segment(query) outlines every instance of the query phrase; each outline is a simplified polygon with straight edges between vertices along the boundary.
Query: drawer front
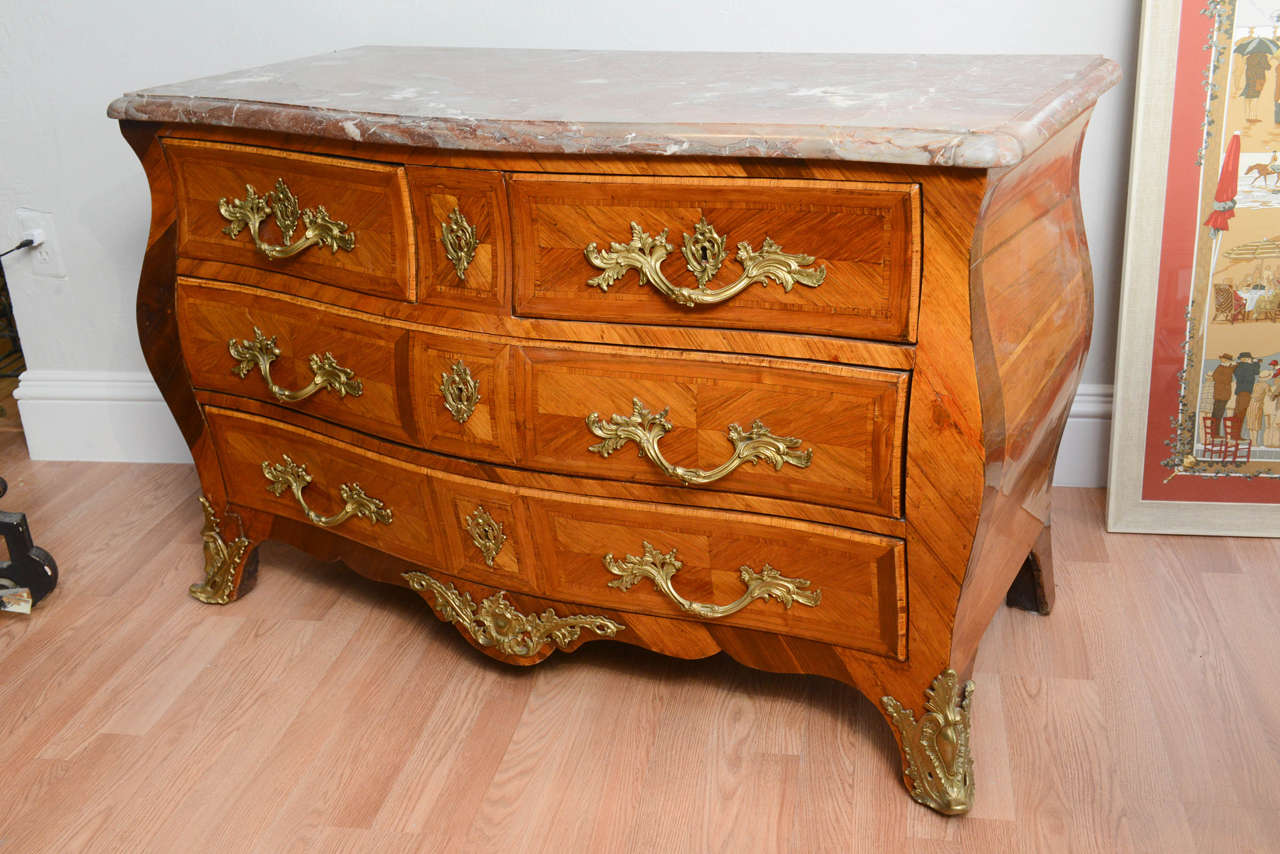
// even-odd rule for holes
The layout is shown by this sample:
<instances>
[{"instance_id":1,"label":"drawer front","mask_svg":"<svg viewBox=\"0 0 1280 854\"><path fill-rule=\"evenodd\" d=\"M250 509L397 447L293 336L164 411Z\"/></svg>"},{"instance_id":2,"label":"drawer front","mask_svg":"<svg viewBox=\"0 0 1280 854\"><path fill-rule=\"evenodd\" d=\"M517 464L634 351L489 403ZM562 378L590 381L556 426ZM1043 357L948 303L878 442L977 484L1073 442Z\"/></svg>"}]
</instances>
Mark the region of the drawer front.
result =
<instances>
[{"instance_id":1,"label":"drawer front","mask_svg":"<svg viewBox=\"0 0 1280 854\"><path fill-rule=\"evenodd\" d=\"M419 263L417 298L419 303L505 314L509 312L510 240L505 187L501 173L430 167L407 167L410 198L414 210Z\"/></svg>"},{"instance_id":2,"label":"drawer front","mask_svg":"<svg viewBox=\"0 0 1280 854\"><path fill-rule=\"evenodd\" d=\"M422 425L423 445L432 450L456 456L510 463L517 462L516 424L510 346L491 339L440 332L412 332L413 397L418 421Z\"/></svg>"},{"instance_id":3,"label":"drawer front","mask_svg":"<svg viewBox=\"0 0 1280 854\"><path fill-rule=\"evenodd\" d=\"M906 655L906 588L904 544L898 539L835 527L762 516L577 496L537 489L499 485L419 467L266 419L210 407L206 412L232 502L315 525L422 565L494 587L612 609L787 634L901 659Z\"/></svg>"},{"instance_id":4,"label":"drawer front","mask_svg":"<svg viewBox=\"0 0 1280 854\"><path fill-rule=\"evenodd\" d=\"M913 341L919 276L919 197L916 185L848 182L515 175L511 177L516 313L531 316L635 323L763 329L897 341Z\"/></svg>"},{"instance_id":5,"label":"drawer front","mask_svg":"<svg viewBox=\"0 0 1280 854\"><path fill-rule=\"evenodd\" d=\"M258 417L210 407L205 409L231 502L316 525L398 557L430 565L440 565L443 556L437 532L439 523L425 470L294 427Z\"/></svg>"},{"instance_id":6,"label":"drawer front","mask_svg":"<svg viewBox=\"0 0 1280 854\"><path fill-rule=\"evenodd\" d=\"M178 253L193 258L228 262L304 278L351 290L402 300L414 298L414 248L410 227L405 176L399 167L210 142L167 139L163 145L173 171L177 201Z\"/></svg>"},{"instance_id":7,"label":"drawer front","mask_svg":"<svg viewBox=\"0 0 1280 854\"><path fill-rule=\"evenodd\" d=\"M900 513L901 454L907 375L901 372L819 366L800 369L775 360L703 356L662 351L640 358L625 349L521 347L517 356L520 374L519 404L522 463L529 467L583 476L786 498L890 515Z\"/></svg>"},{"instance_id":8,"label":"drawer front","mask_svg":"<svg viewBox=\"0 0 1280 854\"><path fill-rule=\"evenodd\" d=\"M529 527L526 492L517 487L488 483L457 475L433 471L430 477L437 507L441 514L441 537L446 554L442 569L454 574L507 590L535 592L539 589L538 567L540 558L531 548L533 537Z\"/></svg>"},{"instance_id":9,"label":"drawer front","mask_svg":"<svg viewBox=\"0 0 1280 854\"><path fill-rule=\"evenodd\" d=\"M529 497L530 526L542 587L563 599L589 605L664 616L694 618L710 623L777 632L902 659L906 656L906 604L905 549L902 541L856 531L770 518L544 494Z\"/></svg>"},{"instance_id":10,"label":"drawer front","mask_svg":"<svg viewBox=\"0 0 1280 854\"><path fill-rule=\"evenodd\" d=\"M245 396L278 404L394 440L415 442L417 433L408 399L409 337L407 331L313 303L182 279L178 280L177 311L184 360L197 388Z\"/></svg>"},{"instance_id":11,"label":"drawer front","mask_svg":"<svg viewBox=\"0 0 1280 854\"><path fill-rule=\"evenodd\" d=\"M183 354L196 388L250 397L285 406L359 430L454 456L578 476L790 499L892 516L901 514L901 458L908 373L896 371L791 362L776 359L574 344L531 346L514 340L396 324L306 300L184 278L179 280L177 307Z\"/></svg>"}]
</instances>

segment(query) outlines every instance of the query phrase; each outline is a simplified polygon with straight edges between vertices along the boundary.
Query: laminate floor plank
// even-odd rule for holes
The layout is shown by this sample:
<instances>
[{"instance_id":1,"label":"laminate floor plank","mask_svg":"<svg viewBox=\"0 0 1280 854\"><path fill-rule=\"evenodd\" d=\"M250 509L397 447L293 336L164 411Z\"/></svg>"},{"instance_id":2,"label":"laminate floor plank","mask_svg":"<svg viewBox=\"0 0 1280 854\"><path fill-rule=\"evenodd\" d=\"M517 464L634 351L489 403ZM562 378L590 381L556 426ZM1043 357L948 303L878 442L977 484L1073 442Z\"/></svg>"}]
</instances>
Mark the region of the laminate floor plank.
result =
<instances>
[{"instance_id":1,"label":"laminate floor plank","mask_svg":"<svg viewBox=\"0 0 1280 854\"><path fill-rule=\"evenodd\" d=\"M715 850L715 840L709 837L713 810L724 808L712 795L713 775L707 772L718 763L711 749L715 741L713 727L716 705L724 699L718 678L699 679L687 672L682 675L673 675L672 683L665 694L661 715L663 721L662 748L651 752L639 789L645 794L635 812L623 850L679 852ZM690 709L700 710L690 715Z\"/></svg>"},{"instance_id":2,"label":"laminate floor plank","mask_svg":"<svg viewBox=\"0 0 1280 854\"><path fill-rule=\"evenodd\" d=\"M336 702L345 702L350 695L344 693L350 682L335 673L349 643L368 615L369 603L351 601L348 606L336 608L319 630L290 683L271 693L272 715L264 721L251 720L263 745L260 750L242 749L223 750L216 763L185 794L151 841L152 850L177 850L185 839L198 838L206 841L209 850L244 851L263 835L299 783L308 780L316 753L333 732L332 710ZM193 707L207 700L205 685L191 691L187 701Z\"/></svg>"},{"instance_id":3,"label":"laminate floor plank","mask_svg":"<svg viewBox=\"0 0 1280 854\"><path fill-rule=\"evenodd\" d=\"M264 840L278 851L308 851L327 827L370 828L421 731L408 722L428 719L435 700L433 687L448 675L424 664L431 654L431 639L419 632L405 631L403 615L391 608L374 608L348 642L340 663L325 678L349 682L343 696L331 697L327 740L315 750L308 774L296 781L287 801L283 804ZM349 671L349 680L340 670Z\"/></svg>"},{"instance_id":4,"label":"laminate floor plank","mask_svg":"<svg viewBox=\"0 0 1280 854\"><path fill-rule=\"evenodd\" d=\"M841 851L856 841L855 847L873 851L901 849L906 836L906 817L916 806L907 798L892 798L893 793L903 791L896 772L886 775L883 770L897 765L897 748L887 727L871 702L834 681L813 680L806 698L809 706L804 734L804 761L798 772L790 850Z\"/></svg>"},{"instance_id":5,"label":"laminate floor plank","mask_svg":"<svg viewBox=\"0 0 1280 854\"><path fill-rule=\"evenodd\" d=\"M466 848L479 850L502 845L502 840L525 837L534 850L585 850L594 829L593 815L602 807L612 810L614 804L601 802L606 798L624 801L636 799L635 778L621 778L610 761L608 731L615 725L618 740L645 748L652 744L657 715L645 710L653 705L654 681L642 682L637 692L614 692L614 696L602 696L593 680L602 677L590 664L581 668L554 667L536 674L523 714L510 739L503 760L475 816ZM565 730L575 732L578 749L568 751L549 748ZM623 734L637 725L642 732Z\"/></svg>"},{"instance_id":6,"label":"laminate floor plank","mask_svg":"<svg viewBox=\"0 0 1280 854\"><path fill-rule=\"evenodd\" d=\"M112 844L123 850L164 852L183 850L196 842L214 851L215 829L233 818L227 814L228 791L245 784L258 785L253 775L263 755L279 742L348 638L331 635L317 622L247 620L225 648L220 665L206 667L154 728L148 739L167 745L157 760L160 768L132 798L148 807L147 819L124 831Z\"/></svg>"},{"instance_id":7,"label":"laminate floor plank","mask_svg":"<svg viewBox=\"0 0 1280 854\"><path fill-rule=\"evenodd\" d=\"M546 819L551 832L546 850L573 851L622 851L623 835L646 796L641 786L648 759L655 751L675 748L667 743L662 710L668 694L666 660L656 655L630 647L601 645L593 659L605 658L601 665L592 660L583 677L614 683L606 693L591 685L585 692L599 699L587 709L586 723L578 741L582 746L568 779L548 779L545 784L557 789L554 807ZM629 675L624 686L620 677L623 666ZM574 663L568 659L559 666L572 669Z\"/></svg>"},{"instance_id":8,"label":"laminate floor plank","mask_svg":"<svg viewBox=\"0 0 1280 854\"><path fill-rule=\"evenodd\" d=\"M243 619L231 615L192 622L180 612L153 629L140 648L77 711L68 724L45 745L40 754L41 758L71 758L80 746L98 733L144 736L206 665L214 664L227 643L243 624Z\"/></svg>"},{"instance_id":9,"label":"laminate floor plank","mask_svg":"<svg viewBox=\"0 0 1280 854\"><path fill-rule=\"evenodd\" d=\"M1148 852L1273 851L1280 832L1280 670L1271 663L1280 644L1280 540L1107 535L1101 490L1055 490L1056 608L1050 617L1001 608L984 638L975 669L974 734L977 804L966 819L946 820L912 803L900 785L893 739L872 702L830 680L753 672L723 657L679 662L618 644L596 643L523 671L478 655L410 591L380 585L276 543L263 546L258 587L228 608L200 605L185 594L202 567L198 486L191 467L31 462L16 433L0 433L0 469L12 487L0 505L27 513L35 540L60 562L60 587L29 616L0 614L0 852L190 852L683 851Z\"/></svg>"},{"instance_id":10,"label":"laminate floor plank","mask_svg":"<svg viewBox=\"0 0 1280 854\"><path fill-rule=\"evenodd\" d=\"M1135 569L1114 583L1125 587L1130 601L1127 615L1134 633L1133 644L1145 655L1148 666L1133 690L1149 690L1158 713L1154 719L1169 772L1179 784L1182 801L1211 801L1242 806L1276 805L1276 764L1268 751L1259 751L1259 744L1270 736L1260 724L1250 685L1263 687L1272 698L1280 697L1280 683L1271 667L1241 667L1202 583L1202 572L1217 573L1218 562L1204 563L1204 554L1189 552L1185 560L1167 538L1134 538L1112 552ZM1280 627L1274 619L1249 629L1271 639L1274 648L1280 645Z\"/></svg>"},{"instance_id":11,"label":"laminate floor plank","mask_svg":"<svg viewBox=\"0 0 1280 854\"><path fill-rule=\"evenodd\" d=\"M527 705L534 683L534 674L477 655L451 628L425 617L410 628L420 632L433 644L432 658L441 675L431 691L436 701L382 804L374 826L407 834L430 832L444 847L455 849L466 838ZM428 606L414 595L414 602L425 612Z\"/></svg>"},{"instance_id":12,"label":"laminate floor plank","mask_svg":"<svg viewBox=\"0 0 1280 854\"><path fill-rule=\"evenodd\" d=\"M1052 517L1054 557L1059 561L1086 562L1107 562L1109 558L1108 544L1112 539L1106 532L1105 524L1106 512L1106 491L1101 489L1054 489Z\"/></svg>"}]
</instances>

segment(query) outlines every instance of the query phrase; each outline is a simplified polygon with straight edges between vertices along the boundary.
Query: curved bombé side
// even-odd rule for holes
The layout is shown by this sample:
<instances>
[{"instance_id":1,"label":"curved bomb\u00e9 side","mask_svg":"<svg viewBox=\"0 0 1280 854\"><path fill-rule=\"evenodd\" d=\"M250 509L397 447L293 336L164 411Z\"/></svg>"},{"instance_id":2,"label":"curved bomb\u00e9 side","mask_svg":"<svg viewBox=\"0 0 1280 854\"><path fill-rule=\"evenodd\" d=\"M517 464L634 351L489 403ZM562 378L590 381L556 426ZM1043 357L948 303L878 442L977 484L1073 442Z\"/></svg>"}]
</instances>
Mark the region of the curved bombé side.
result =
<instances>
[{"instance_id":1,"label":"curved bomb\u00e9 side","mask_svg":"<svg viewBox=\"0 0 1280 854\"><path fill-rule=\"evenodd\" d=\"M229 509L222 474L208 429L182 355L175 311L175 296L178 229L172 179L159 138L160 125L121 120L121 133L143 165L151 192L151 224L137 291L136 316L140 341L147 366L192 453L203 492L205 559L205 582L191 587L192 596L208 603L225 604L250 590L257 571L257 544L264 538L269 520L245 508Z\"/></svg>"},{"instance_id":2,"label":"curved bomb\u00e9 side","mask_svg":"<svg viewBox=\"0 0 1280 854\"><path fill-rule=\"evenodd\" d=\"M1050 522L1050 489L1059 446L1089 348L1093 310L1092 275L1080 204L1078 180L1081 149L1091 110L1081 114L1019 166L993 173L973 245L971 286L974 353L980 367L987 479L981 523L965 577L952 644L952 665L963 675L971 669L979 641L1030 552L1035 551L1041 565L1049 565L1046 530Z\"/></svg>"}]
</instances>

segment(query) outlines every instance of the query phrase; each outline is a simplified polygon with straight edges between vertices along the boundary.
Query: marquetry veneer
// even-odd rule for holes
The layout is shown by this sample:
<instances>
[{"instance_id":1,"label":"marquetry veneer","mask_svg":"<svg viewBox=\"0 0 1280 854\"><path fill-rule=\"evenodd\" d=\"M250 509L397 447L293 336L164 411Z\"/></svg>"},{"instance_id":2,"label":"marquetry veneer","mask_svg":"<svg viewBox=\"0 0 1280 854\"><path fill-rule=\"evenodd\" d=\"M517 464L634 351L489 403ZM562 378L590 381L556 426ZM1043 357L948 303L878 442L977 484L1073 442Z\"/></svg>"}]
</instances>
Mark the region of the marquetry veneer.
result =
<instances>
[{"instance_id":1,"label":"marquetry veneer","mask_svg":"<svg viewBox=\"0 0 1280 854\"><path fill-rule=\"evenodd\" d=\"M933 157L985 157L984 165L924 165L843 158L687 156L514 146L505 135L417 137L419 124L363 139L368 117L307 126L309 108L281 106L294 126L260 104L193 101L177 113L134 95L112 107L151 181L153 221L138 297L138 324L147 361L192 450L204 489L206 577L191 593L224 604L250 589L260 541L279 538L379 580L411 587L483 653L522 665L603 637L686 658L724 652L753 667L828 676L855 686L880 706L903 750L904 778L915 799L947 814L966 810L972 798L968 678L982 631L1016 579L1035 608L1051 602L1048 487L1063 426L1088 345L1093 293L1075 180L1091 102L1113 79L1113 66L1096 59L1073 77L1081 94L1035 114L1043 133L1006 158L1007 136L968 156L958 136Z\"/></svg>"}]
</instances>

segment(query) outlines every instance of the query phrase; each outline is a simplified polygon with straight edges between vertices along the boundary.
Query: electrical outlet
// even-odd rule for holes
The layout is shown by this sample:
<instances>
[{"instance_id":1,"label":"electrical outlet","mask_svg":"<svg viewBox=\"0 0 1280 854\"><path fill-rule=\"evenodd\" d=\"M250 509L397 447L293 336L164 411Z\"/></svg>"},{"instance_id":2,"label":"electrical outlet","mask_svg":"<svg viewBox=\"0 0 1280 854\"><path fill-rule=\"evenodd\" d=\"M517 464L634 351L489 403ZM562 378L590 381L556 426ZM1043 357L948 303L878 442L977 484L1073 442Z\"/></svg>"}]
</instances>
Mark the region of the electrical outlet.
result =
<instances>
[{"instance_id":1,"label":"electrical outlet","mask_svg":"<svg viewBox=\"0 0 1280 854\"><path fill-rule=\"evenodd\" d=\"M52 214L25 208L20 208L16 211L21 233L25 234L37 231L43 233L43 242L26 251L30 253L32 274L39 276L57 278L67 278L67 273Z\"/></svg>"}]
</instances>

